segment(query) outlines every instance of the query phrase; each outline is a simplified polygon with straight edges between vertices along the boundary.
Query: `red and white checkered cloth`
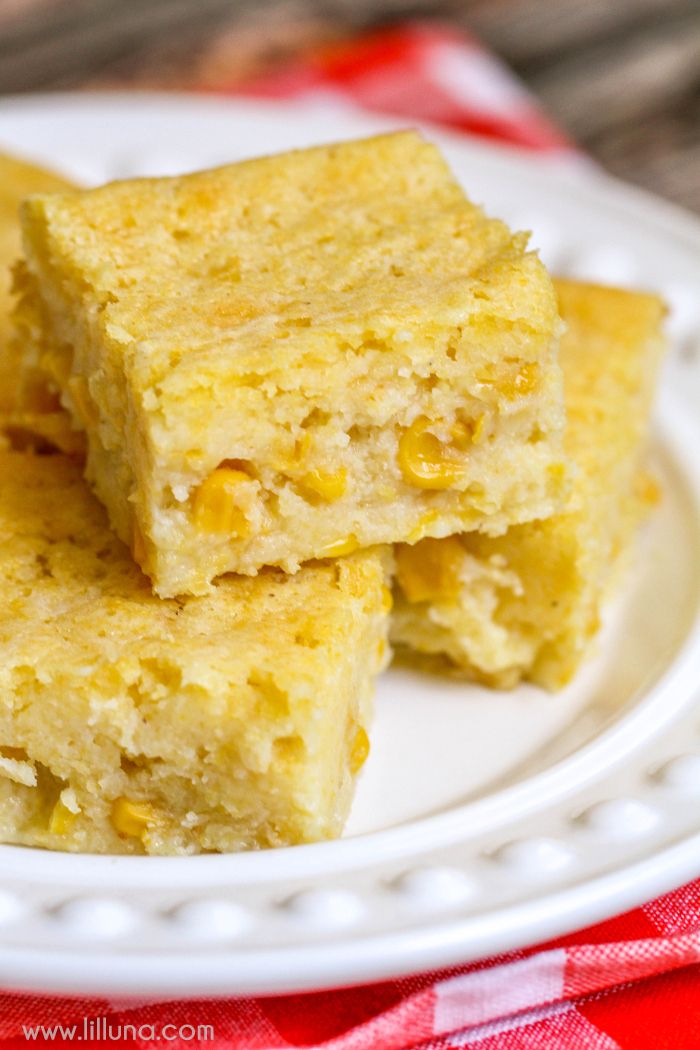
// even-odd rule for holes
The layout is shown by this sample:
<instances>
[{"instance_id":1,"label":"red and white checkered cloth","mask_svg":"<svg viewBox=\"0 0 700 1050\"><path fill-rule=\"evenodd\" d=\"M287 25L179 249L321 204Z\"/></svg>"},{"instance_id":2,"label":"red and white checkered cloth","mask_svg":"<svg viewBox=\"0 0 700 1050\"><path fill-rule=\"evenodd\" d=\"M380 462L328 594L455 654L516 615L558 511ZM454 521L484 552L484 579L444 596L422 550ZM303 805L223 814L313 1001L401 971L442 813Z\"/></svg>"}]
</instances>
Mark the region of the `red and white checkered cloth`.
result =
<instances>
[{"instance_id":1,"label":"red and white checkered cloth","mask_svg":"<svg viewBox=\"0 0 700 1050\"><path fill-rule=\"evenodd\" d=\"M542 1050L547 1047L584 1050L700 1050L700 884L699 880L625 915L551 943L459 968L352 989L273 998L130 1004L100 1000L73 1000L0 993L0 1050L27 1046L28 1041L65 1045L80 1042L83 1050L117 1040L123 1045L225 1050L273 1050L298 1047L332 1050L440 1050L465 1046L488 1050ZM270 97L332 98L405 117L428 120L539 151L562 152L574 147L542 114L520 83L473 39L445 28L417 24L385 31L326 51L255 82L219 85L223 93ZM43 1024L44 1031L28 1037L27 1027ZM199 1025L212 1026L204 1038L195 1038Z\"/></svg>"},{"instance_id":2,"label":"red and white checkered cloth","mask_svg":"<svg viewBox=\"0 0 700 1050\"><path fill-rule=\"evenodd\" d=\"M275 73L248 82L218 85L221 92L263 98L336 100L373 111L442 124L469 133L539 151L571 150L570 141L543 113L514 74L469 34L430 24L415 23L368 35L341 45L333 45L297 63L282 68Z\"/></svg>"}]
</instances>

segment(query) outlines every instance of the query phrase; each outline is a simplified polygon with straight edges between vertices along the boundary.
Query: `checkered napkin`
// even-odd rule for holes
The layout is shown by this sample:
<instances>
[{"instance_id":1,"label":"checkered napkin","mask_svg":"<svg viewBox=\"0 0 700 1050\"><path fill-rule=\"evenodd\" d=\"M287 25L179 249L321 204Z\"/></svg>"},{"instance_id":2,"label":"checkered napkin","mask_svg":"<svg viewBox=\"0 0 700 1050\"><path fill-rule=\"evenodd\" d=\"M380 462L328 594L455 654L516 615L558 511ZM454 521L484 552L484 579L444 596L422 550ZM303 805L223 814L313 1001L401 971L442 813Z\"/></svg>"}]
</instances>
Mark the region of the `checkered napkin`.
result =
<instances>
[{"instance_id":1,"label":"checkered napkin","mask_svg":"<svg viewBox=\"0 0 700 1050\"><path fill-rule=\"evenodd\" d=\"M128 1046L244 1050L323 1047L329 1050L439 1050L464 1046L488 1050L540 1050L553 1047L580 1050L700 1050L700 880L625 915L551 943L458 968L353 989L279 997L160 1003L63 999L0 993L0 1050L47 1042L59 1046L80 1043L82 1050L115 1042ZM555 153L574 149L567 139L546 119L519 82L472 38L430 24L399 27L329 49L256 81L218 84L221 93L263 97L327 99L440 124L539 151Z\"/></svg>"}]
</instances>

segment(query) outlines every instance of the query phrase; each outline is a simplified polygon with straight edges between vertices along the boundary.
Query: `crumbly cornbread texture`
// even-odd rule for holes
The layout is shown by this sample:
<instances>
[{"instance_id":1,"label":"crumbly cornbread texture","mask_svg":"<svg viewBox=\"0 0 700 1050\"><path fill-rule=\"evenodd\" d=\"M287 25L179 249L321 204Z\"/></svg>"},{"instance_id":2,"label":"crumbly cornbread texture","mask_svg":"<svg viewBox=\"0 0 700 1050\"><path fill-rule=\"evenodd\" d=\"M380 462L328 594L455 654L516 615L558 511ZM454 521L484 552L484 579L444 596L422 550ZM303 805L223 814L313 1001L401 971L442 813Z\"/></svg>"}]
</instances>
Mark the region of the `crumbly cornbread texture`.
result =
<instances>
[{"instance_id":1,"label":"crumbly cornbread texture","mask_svg":"<svg viewBox=\"0 0 700 1050\"><path fill-rule=\"evenodd\" d=\"M271 569L255 578L226 577L204 598L158 600L124 546L108 529L103 509L92 497L73 462L62 455L40 456L0 453L0 841L75 851L170 854L268 847L324 839L340 834L351 800L354 778L366 757L373 677L385 662L389 594L385 585L386 551L364 551L344 560L309 566L292 577Z\"/></svg>"},{"instance_id":2,"label":"crumbly cornbread texture","mask_svg":"<svg viewBox=\"0 0 700 1050\"><path fill-rule=\"evenodd\" d=\"M70 184L57 175L8 155L0 154L0 443L49 445L73 452L84 446L84 440L61 409L57 390L50 390L45 373L36 370L21 350L22 343L15 334L12 319L12 267L21 255L21 242L18 212L22 199L33 193L59 192L71 189Z\"/></svg>"},{"instance_id":3,"label":"crumbly cornbread texture","mask_svg":"<svg viewBox=\"0 0 700 1050\"><path fill-rule=\"evenodd\" d=\"M422 653L443 654L472 677L506 688L524 677L551 689L564 685L575 672L599 624L600 607L610 583L613 566L654 496L654 486L640 471L653 387L664 343L660 329L665 307L655 296L562 281L555 282L566 330L561 347L568 415L565 447L579 471L565 511L545 520L515 527L496 539L472 533L397 548L397 599L392 638Z\"/></svg>"},{"instance_id":4,"label":"crumbly cornbread texture","mask_svg":"<svg viewBox=\"0 0 700 1050\"><path fill-rule=\"evenodd\" d=\"M552 512L566 488L560 443L563 426L562 388L557 356L559 323L551 281L536 255L526 252L526 240L470 203L435 147L408 132L255 160L180 178L127 181L77 195L34 197L23 209L27 299L35 303L35 356L49 362L66 404L90 438L87 472L118 533L131 547L160 595L206 592L214 576L229 570L253 575L263 564L295 571L302 561L380 543L478 528L495 534L515 523Z\"/></svg>"}]
</instances>

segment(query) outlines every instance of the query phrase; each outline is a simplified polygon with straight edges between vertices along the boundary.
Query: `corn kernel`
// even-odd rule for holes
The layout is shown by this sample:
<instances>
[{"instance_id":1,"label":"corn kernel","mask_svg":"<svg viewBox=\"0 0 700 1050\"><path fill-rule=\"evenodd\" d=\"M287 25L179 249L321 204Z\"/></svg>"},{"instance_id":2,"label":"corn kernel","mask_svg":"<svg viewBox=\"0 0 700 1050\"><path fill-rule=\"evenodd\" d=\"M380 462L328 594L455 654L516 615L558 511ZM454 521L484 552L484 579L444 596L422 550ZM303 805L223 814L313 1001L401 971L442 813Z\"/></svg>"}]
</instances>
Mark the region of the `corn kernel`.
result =
<instances>
[{"instance_id":1,"label":"corn kernel","mask_svg":"<svg viewBox=\"0 0 700 1050\"><path fill-rule=\"evenodd\" d=\"M406 481L417 487L427 489L448 489L465 476L465 466L463 459L456 456L454 447L442 442L437 436L429 431L430 421L425 417L418 417L403 433L399 441L398 460L400 468Z\"/></svg>"},{"instance_id":2,"label":"corn kernel","mask_svg":"<svg viewBox=\"0 0 700 1050\"><path fill-rule=\"evenodd\" d=\"M393 608L393 596L389 587L383 585L381 593L381 611L387 615Z\"/></svg>"},{"instance_id":3,"label":"corn kernel","mask_svg":"<svg viewBox=\"0 0 700 1050\"><path fill-rule=\"evenodd\" d=\"M350 751L349 762L349 767L352 774L356 775L365 763L369 754L370 747L370 743L368 735L365 729L360 725L355 734Z\"/></svg>"},{"instance_id":4,"label":"corn kernel","mask_svg":"<svg viewBox=\"0 0 700 1050\"><path fill-rule=\"evenodd\" d=\"M512 399L528 394L535 388L538 378L538 368L536 363L532 362L525 362L519 368L515 375L507 377L503 382L499 383L498 388L505 397Z\"/></svg>"},{"instance_id":5,"label":"corn kernel","mask_svg":"<svg viewBox=\"0 0 700 1050\"><path fill-rule=\"evenodd\" d=\"M150 802L144 801L131 800L125 797L121 797L114 800L111 811L111 823L119 835L141 838L151 827L163 823L156 809Z\"/></svg>"},{"instance_id":6,"label":"corn kernel","mask_svg":"<svg viewBox=\"0 0 700 1050\"><path fill-rule=\"evenodd\" d=\"M413 546L402 544L396 547L397 580L407 600L412 603L433 600L449 599L458 595L460 587L460 572L464 559L465 550L458 536L451 536L441 539L428 538Z\"/></svg>"},{"instance_id":7,"label":"corn kernel","mask_svg":"<svg viewBox=\"0 0 700 1050\"><path fill-rule=\"evenodd\" d=\"M485 434L486 414L482 414L477 418L466 422L461 420L456 420L450 428L450 434L454 447L461 451L465 451L471 446L477 445L481 443Z\"/></svg>"},{"instance_id":8,"label":"corn kernel","mask_svg":"<svg viewBox=\"0 0 700 1050\"><path fill-rule=\"evenodd\" d=\"M99 420L99 413L96 405L90 393L87 381L83 375L71 377L68 381L68 390L76 412L82 425L87 429L96 425Z\"/></svg>"},{"instance_id":9,"label":"corn kernel","mask_svg":"<svg viewBox=\"0 0 700 1050\"><path fill-rule=\"evenodd\" d=\"M354 552L359 548L359 542L357 538L354 534L347 535L347 537L336 542L330 543L321 549L318 555L319 558L326 558L341 557Z\"/></svg>"},{"instance_id":10,"label":"corn kernel","mask_svg":"<svg viewBox=\"0 0 700 1050\"><path fill-rule=\"evenodd\" d=\"M530 392L535 388L538 378L538 368L535 362L529 362L522 365L515 378L515 387L518 395L523 395Z\"/></svg>"},{"instance_id":11,"label":"corn kernel","mask_svg":"<svg viewBox=\"0 0 700 1050\"><path fill-rule=\"evenodd\" d=\"M243 471L230 467L219 467L201 483L194 495L194 515L197 525L207 531L242 537L248 534L249 524L245 515L235 501L235 490L241 483L251 481L250 476Z\"/></svg>"},{"instance_id":12,"label":"corn kernel","mask_svg":"<svg viewBox=\"0 0 700 1050\"><path fill-rule=\"evenodd\" d=\"M50 833L61 836L70 833L74 825L77 818L77 814L71 811L59 797L55 804L50 815L48 829Z\"/></svg>"},{"instance_id":13,"label":"corn kernel","mask_svg":"<svg viewBox=\"0 0 700 1050\"><path fill-rule=\"evenodd\" d=\"M334 472L326 472L316 469L309 472L302 477L299 482L301 489L328 502L336 501L344 495L347 487L347 472L344 467Z\"/></svg>"}]
</instances>

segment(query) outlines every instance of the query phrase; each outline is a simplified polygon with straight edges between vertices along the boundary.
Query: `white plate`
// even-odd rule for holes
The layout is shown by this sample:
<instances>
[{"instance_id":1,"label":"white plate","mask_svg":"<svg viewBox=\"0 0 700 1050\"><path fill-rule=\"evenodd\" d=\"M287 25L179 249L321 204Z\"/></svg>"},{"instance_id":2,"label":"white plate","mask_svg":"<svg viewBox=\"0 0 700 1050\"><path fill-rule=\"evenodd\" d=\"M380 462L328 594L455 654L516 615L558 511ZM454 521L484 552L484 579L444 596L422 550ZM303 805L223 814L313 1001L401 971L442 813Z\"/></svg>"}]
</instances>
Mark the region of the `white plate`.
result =
<instances>
[{"instance_id":1,"label":"white plate","mask_svg":"<svg viewBox=\"0 0 700 1050\"><path fill-rule=\"evenodd\" d=\"M470 195L518 227L528 227L554 270L659 289L672 301L675 349L667 371L657 434L657 458L664 483L665 499L643 541L625 593L611 610L597 656L565 691L553 697L528 686L503 694L401 671L390 672L380 684L373 746L344 841L254 854L170 859L82 857L0 846L0 987L144 996L267 993L361 982L475 958L554 936L614 914L700 874L700 638L700 468L698 464L700 226L694 218L586 168L558 164L434 131ZM149 95L79 96L6 100L0 104L0 144L91 182L130 174L175 172L299 145L364 134L401 124L344 110Z\"/></svg>"}]
</instances>

